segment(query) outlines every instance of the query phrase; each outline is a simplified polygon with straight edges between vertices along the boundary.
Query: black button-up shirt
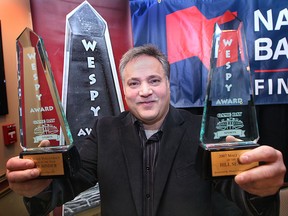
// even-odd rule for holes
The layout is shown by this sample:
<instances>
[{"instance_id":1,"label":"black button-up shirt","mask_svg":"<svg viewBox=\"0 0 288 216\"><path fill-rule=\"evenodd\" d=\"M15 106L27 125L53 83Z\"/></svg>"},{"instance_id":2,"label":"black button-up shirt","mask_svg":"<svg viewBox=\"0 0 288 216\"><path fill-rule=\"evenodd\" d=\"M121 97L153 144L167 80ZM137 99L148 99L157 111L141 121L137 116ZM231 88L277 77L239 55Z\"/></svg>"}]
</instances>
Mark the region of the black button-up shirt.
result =
<instances>
[{"instance_id":1,"label":"black button-up shirt","mask_svg":"<svg viewBox=\"0 0 288 216\"><path fill-rule=\"evenodd\" d=\"M135 121L134 122L138 130L139 135L141 142L142 146L143 174L142 172L143 180L143 215L146 216L152 216L154 205L153 207L154 199L154 177L155 171L157 164L157 160L159 152L160 145L160 141L163 133L161 129L160 129L147 138L146 133L145 131L142 123L135 119Z\"/></svg>"}]
</instances>

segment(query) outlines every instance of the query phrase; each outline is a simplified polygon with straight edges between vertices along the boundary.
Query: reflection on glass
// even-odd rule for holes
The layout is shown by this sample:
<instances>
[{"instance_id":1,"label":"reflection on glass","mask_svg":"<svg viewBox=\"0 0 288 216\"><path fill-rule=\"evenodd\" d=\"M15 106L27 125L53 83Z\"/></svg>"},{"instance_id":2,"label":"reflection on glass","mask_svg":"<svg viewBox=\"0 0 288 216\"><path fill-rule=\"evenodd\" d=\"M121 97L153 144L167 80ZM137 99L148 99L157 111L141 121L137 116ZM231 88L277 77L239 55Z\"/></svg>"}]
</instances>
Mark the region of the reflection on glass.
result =
<instances>
[{"instance_id":1,"label":"reflection on glass","mask_svg":"<svg viewBox=\"0 0 288 216\"><path fill-rule=\"evenodd\" d=\"M22 151L19 157L30 159L35 161L36 165L41 171L40 178L50 177L59 177L68 175L74 175L80 167L80 159L78 151L74 145L70 130L65 116L63 110L46 51L44 47L43 40L34 32L27 27L17 39L16 43L17 47L18 71L18 84L19 106L20 128L20 134ZM49 141L49 146L43 147L43 140Z\"/></svg>"},{"instance_id":2,"label":"reflection on glass","mask_svg":"<svg viewBox=\"0 0 288 216\"><path fill-rule=\"evenodd\" d=\"M28 28L26 28L17 39L18 74L18 80L19 84L18 89L19 92L20 116L21 144L24 150L30 150L38 147L38 146L42 140L49 140L52 146L63 146L72 144L73 140L63 110L48 58L47 53L44 47L43 40L34 32Z\"/></svg>"},{"instance_id":3,"label":"reflection on glass","mask_svg":"<svg viewBox=\"0 0 288 216\"><path fill-rule=\"evenodd\" d=\"M245 170L259 165L255 163L247 165L239 164L238 159L242 153L258 146L257 142L259 138L256 114L253 92L251 82L250 70L243 24L237 17L230 13L230 17L235 17L230 22L222 24L215 24L210 62L210 69L208 79L208 83L203 113L200 136L201 145L199 147L198 162L200 161L202 167L201 171L203 176L206 178L214 177L233 176ZM238 140L230 140L226 138L231 135Z\"/></svg>"}]
</instances>

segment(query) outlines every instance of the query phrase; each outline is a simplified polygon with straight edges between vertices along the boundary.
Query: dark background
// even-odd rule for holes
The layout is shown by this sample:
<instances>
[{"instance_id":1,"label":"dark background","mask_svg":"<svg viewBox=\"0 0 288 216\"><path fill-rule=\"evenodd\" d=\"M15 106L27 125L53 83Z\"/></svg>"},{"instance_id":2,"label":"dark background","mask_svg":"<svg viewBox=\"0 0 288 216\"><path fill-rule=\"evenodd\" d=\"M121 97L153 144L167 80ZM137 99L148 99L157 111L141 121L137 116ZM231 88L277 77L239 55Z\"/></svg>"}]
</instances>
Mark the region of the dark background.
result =
<instances>
[{"instance_id":1,"label":"dark background","mask_svg":"<svg viewBox=\"0 0 288 216\"><path fill-rule=\"evenodd\" d=\"M5 79L4 64L3 54L2 41L2 36L1 25L1 21L0 24L0 115L8 114L7 96L6 91L6 84Z\"/></svg>"}]
</instances>

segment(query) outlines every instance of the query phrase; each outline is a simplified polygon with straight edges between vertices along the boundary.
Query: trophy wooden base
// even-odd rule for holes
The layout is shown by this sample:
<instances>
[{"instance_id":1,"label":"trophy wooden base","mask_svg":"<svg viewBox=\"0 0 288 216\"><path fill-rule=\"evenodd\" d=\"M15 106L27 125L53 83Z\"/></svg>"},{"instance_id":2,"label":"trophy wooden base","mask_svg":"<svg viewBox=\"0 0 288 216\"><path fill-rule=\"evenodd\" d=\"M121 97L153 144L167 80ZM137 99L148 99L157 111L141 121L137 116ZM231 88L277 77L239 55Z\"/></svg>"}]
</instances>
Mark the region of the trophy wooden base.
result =
<instances>
[{"instance_id":1,"label":"trophy wooden base","mask_svg":"<svg viewBox=\"0 0 288 216\"><path fill-rule=\"evenodd\" d=\"M73 144L68 146L46 147L42 147L30 149L25 150L20 153L20 158L33 160L36 164L36 167L40 169L41 172L39 178L48 178L69 177L74 176L81 166L80 156L77 149Z\"/></svg>"},{"instance_id":2,"label":"trophy wooden base","mask_svg":"<svg viewBox=\"0 0 288 216\"><path fill-rule=\"evenodd\" d=\"M218 147L217 144L212 147L207 147L207 145L201 145L198 147L197 160L196 164L197 170L201 177L205 179L213 179L234 177L236 175L242 172L250 169L254 167L259 166L259 163L244 164L240 164L238 160L241 154L259 146L258 144L252 143L254 144L242 145L226 145L220 144Z\"/></svg>"}]
</instances>

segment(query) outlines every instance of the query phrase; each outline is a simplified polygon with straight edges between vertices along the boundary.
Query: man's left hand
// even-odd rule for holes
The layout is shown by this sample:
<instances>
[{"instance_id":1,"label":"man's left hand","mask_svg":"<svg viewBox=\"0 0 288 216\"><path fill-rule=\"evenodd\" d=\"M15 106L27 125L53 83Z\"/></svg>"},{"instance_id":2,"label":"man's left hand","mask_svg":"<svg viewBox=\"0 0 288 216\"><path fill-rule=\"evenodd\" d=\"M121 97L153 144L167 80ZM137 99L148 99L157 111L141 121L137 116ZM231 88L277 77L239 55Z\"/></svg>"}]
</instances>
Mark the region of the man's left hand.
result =
<instances>
[{"instance_id":1,"label":"man's left hand","mask_svg":"<svg viewBox=\"0 0 288 216\"><path fill-rule=\"evenodd\" d=\"M252 169L243 172L235 176L235 182L244 190L251 194L263 197L266 196L273 195L278 192L281 187L283 186L285 173L286 173L286 168L283 161L282 153L272 147L263 145L250 151L248 151L242 154L239 159L239 163L246 164L254 162L261 162L261 165Z\"/></svg>"}]
</instances>

